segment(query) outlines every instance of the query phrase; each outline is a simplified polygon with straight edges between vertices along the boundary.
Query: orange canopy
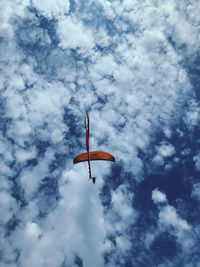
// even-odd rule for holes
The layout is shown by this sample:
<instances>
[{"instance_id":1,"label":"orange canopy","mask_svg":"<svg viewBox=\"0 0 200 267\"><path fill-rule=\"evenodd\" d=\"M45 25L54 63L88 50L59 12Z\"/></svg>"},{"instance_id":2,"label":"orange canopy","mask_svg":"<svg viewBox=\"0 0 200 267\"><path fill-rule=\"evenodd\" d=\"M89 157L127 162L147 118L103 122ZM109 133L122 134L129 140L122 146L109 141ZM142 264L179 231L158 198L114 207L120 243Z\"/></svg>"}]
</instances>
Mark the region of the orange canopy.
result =
<instances>
[{"instance_id":1,"label":"orange canopy","mask_svg":"<svg viewBox=\"0 0 200 267\"><path fill-rule=\"evenodd\" d=\"M89 152L90 158L91 161L96 160L103 160L115 162L115 158L110 154L106 152L100 151L91 151L93 152ZM88 161L88 152L87 152L80 154L74 158L73 163L75 164L81 162Z\"/></svg>"}]
</instances>

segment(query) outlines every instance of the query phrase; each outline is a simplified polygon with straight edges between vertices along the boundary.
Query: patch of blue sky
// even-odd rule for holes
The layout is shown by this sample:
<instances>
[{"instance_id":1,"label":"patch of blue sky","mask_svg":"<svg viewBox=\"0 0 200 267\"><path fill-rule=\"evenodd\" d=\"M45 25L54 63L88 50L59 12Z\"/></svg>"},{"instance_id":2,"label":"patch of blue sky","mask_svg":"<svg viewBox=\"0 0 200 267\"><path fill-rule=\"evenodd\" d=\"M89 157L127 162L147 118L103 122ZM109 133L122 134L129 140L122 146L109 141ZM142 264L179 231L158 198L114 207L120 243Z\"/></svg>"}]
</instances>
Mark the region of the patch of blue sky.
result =
<instances>
[{"instance_id":1,"label":"patch of blue sky","mask_svg":"<svg viewBox=\"0 0 200 267\"><path fill-rule=\"evenodd\" d=\"M81 259L82 258L77 255L75 255L74 263L79 267L83 267L83 260Z\"/></svg>"},{"instance_id":2,"label":"patch of blue sky","mask_svg":"<svg viewBox=\"0 0 200 267\"><path fill-rule=\"evenodd\" d=\"M50 177L47 177L43 178L39 186L38 191L36 196L37 200L38 210L39 208L39 215L38 213L39 218L47 216L49 212L50 212L57 207L60 195L59 194L58 178L54 176Z\"/></svg>"},{"instance_id":3,"label":"patch of blue sky","mask_svg":"<svg viewBox=\"0 0 200 267\"><path fill-rule=\"evenodd\" d=\"M167 232L164 232L160 234L152 244L151 247L151 252L153 256L153 260L154 264L160 264L166 261L167 259L173 261L173 260L181 251L181 250L178 244L177 246L176 239Z\"/></svg>"}]
</instances>

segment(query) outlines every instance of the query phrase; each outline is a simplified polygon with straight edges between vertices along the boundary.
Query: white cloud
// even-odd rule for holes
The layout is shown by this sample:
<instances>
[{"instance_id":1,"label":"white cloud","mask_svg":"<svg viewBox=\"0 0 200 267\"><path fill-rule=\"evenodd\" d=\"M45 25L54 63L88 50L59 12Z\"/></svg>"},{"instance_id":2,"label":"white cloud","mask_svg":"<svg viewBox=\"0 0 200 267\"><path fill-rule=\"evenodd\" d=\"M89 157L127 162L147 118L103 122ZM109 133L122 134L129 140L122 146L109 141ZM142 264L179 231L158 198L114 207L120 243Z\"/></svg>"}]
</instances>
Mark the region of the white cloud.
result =
<instances>
[{"instance_id":1,"label":"white cloud","mask_svg":"<svg viewBox=\"0 0 200 267\"><path fill-rule=\"evenodd\" d=\"M108 47L112 42L112 38L108 35L107 34L105 30L106 29L101 28L95 35L95 40L96 44L101 46L102 47Z\"/></svg>"},{"instance_id":2,"label":"white cloud","mask_svg":"<svg viewBox=\"0 0 200 267\"><path fill-rule=\"evenodd\" d=\"M175 150L173 146L171 144L167 143L164 143L164 142L159 145L161 146L156 146L156 149L157 153L152 160L153 163L159 166L163 166L165 163L165 158L170 157L174 154L175 154ZM166 171L168 168L168 170L172 168L172 166L171 164L167 164L165 167Z\"/></svg>"},{"instance_id":3,"label":"white cloud","mask_svg":"<svg viewBox=\"0 0 200 267\"><path fill-rule=\"evenodd\" d=\"M181 150L181 155L185 156L190 154L191 153L191 149L189 148L184 149L182 152Z\"/></svg>"},{"instance_id":4,"label":"white cloud","mask_svg":"<svg viewBox=\"0 0 200 267\"><path fill-rule=\"evenodd\" d=\"M33 149L33 151L17 150L16 155L17 158L19 162L23 162L25 161L36 157L36 153Z\"/></svg>"},{"instance_id":5,"label":"white cloud","mask_svg":"<svg viewBox=\"0 0 200 267\"><path fill-rule=\"evenodd\" d=\"M45 0L41 1L37 0L33 0L32 2L35 7L45 16L49 18L59 17L60 16L64 15L64 14L69 12L70 5L70 1L68 0L56 0L58 1L50 0Z\"/></svg>"},{"instance_id":6,"label":"white cloud","mask_svg":"<svg viewBox=\"0 0 200 267\"><path fill-rule=\"evenodd\" d=\"M165 135L167 138L171 138L172 134L172 131L168 128L167 127L164 131Z\"/></svg>"},{"instance_id":7,"label":"white cloud","mask_svg":"<svg viewBox=\"0 0 200 267\"><path fill-rule=\"evenodd\" d=\"M47 150L43 159L39 159L39 161L35 168L34 169L30 168L24 168L19 177L20 178L18 178L24 191L25 196L28 201L29 201L33 198L37 191L40 183L41 183L42 179L43 179L49 175L49 166L53 159L54 153L51 148L47 149Z\"/></svg>"},{"instance_id":8,"label":"white cloud","mask_svg":"<svg viewBox=\"0 0 200 267\"><path fill-rule=\"evenodd\" d=\"M178 231L186 230L190 230L191 229L188 223L183 219L179 217L174 207L170 206L171 205L167 205L163 208L162 208L159 214L159 221L162 225L169 226L171 225L172 226Z\"/></svg>"},{"instance_id":9,"label":"white cloud","mask_svg":"<svg viewBox=\"0 0 200 267\"><path fill-rule=\"evenodd\" d=\"M146 248L148 249L151 245L155 239L156 237L159 233L159 232L155 230L153 231L147 232L145 236L144 243Z\"/></svg>"},{"instance_id":10,"label":"white cloud","mask_svg":"<svg viewBox=\"0 0 200 267\"><path fill-rule=\"evenodd\" d=\"M1 201L0 206L0 224L2 225L6 225L15 213L17 213L17 209L16 200L10 195L8 191L2 190L4 191L0 191L0 197Z\"/></svg>"},{"instance_id":11,"label":"white cloud","mask_svg":"<svg viewBox=\"0 0 200 267\"><path fill-rule=\"evenodd\" d=\"M10 19L11 18L16 15L22 17L25 15L25 9L30 3L30 1L28 0L23 0L19 2L18 0L11 1L3 0L2 0L0 4L0 30L4 32L4 30L6 35L7 33L7 36L12 37L12 28L9 21Z\"/></svg>"},{"instance_id":12,"label":"white cloud","mask_svg":"<svg viewBox=\"0 0 200 267\"><path fill-rule=\"evenodd\" d=\"M159 154L163 157L168 157L172 156L175 152L175 151L174 147L170 144L166 144L162 143L160 147L157 147L157 150Z\"/></svg>"},{"instance_id":13,"label":"white cloud","mask_svg":"<svg viewBox=\"0 0 200 267\"><path fill-rule=\"evenodd\" d=\"M131 217L136 217L135 211L133 210L132 205L133 194L131 193L127 193L126 190L125 186L120 186L116 191L112 192L112 201L113 207L117 213L121 216L122 220L125 220L130 218Z\"/></svg>"},{"instance_id":14,"label":"white cloud","mask_svg":"<svg viewBox=\"0 0 200 267\"><path fill-rule=\"evenodd\" d=\"M152 200L157 204L161 203L165 203L167 202L166 195L157 189L154 189L152 192Z\"/></svg>"},{"instance_id":15,"label":"white cloud","mask_svg":"<svg viewBox=\"0 0 200 267\"><path fill-rule=\"evenodd\" d=\"M41 232L38 225L35 223L33 223L29 222L26 226L25 231L26 235L31 238L37 239L41 233Z\"/></svg>"},{"instance_id":16,"label":"white cloud","mask_svg":"<svg viewBox=\"0 0 200 267\"><path fill-rule=\"evenodd\" d=\"M110 56L101 57L96 63L95 66L92 66L91 73L94 77L97 75L112 75L114 73L117 66L112 55L108 55ZM95 72L93 75L94 70Z\"/></svg>"},{"instance_id":17,"label":"white cloud","mask_svg":"<svg viewBox=\"0 0 200 267\"><path fill-rule=\"evenodd\" d=\"M200 183L195 183L197 184L193 184L193 189L191 195L192 197L199 201L200 201Z\"/></svg>"},{"instance_id":18,"label":"white cloud","mask_svg":"<svg viewBox=\"0 0 200 267\"><path fill-rule=\"evenodd\" d=\"M166 231L176 237L177 241L183 249L183 253L188 253L192 249L195 244L195 240L193 234L193 230L192 225L191 225L184 219L180 216L175 208L167 203L166 196L166 195L156 189L157 190L154 190L152 194L152 198L155 204L157 204L159 209L158 220L159 231L161 232ZM146 237L147 247L152 242L158 233L158 231L155 231ZM158 204L162 203L165 205L160 205Z\"/></svg>"},{"instance_id":19,"label":"white cloud","mask_svg":"<svg viewBox=\"0 0 200 267\"><path fill-rule=\"evenodd\" d=\"M46 19L55 19L56 34L40 27L40 16L36 16L25 8L31 5L30 1L1 1L0 27L2 42L1 84L3 136L0 143L1 163L0 170L3 177L0 187L1 203L1 219L4 225L15 216L21 219L6 241L2 234L0 239L4 248L3 260L14 266L17 248L20 252L19 261L20 266L61 266L65 259L68 265L74 266L74 252L81 257L85 266L104 266L104 252L117 252L110 258L112 264L117 257L122 266L132 246L135 233L131 236L126 235L140 215L132 206L134 196L128 187L129 181L125 179L123 185L111 190L111 205L105 212L99 196L105 181L102 177L109 175L111 163L92 163L92 170L98 177L95 187L87 181L88 174L87 163L77 166L72 165L73 154L84 147L84 130L82 120L86 109L91 107L91 147L111 152L124 169L132 174L132 179L139 181L144 178L142 174L145 163L139 156L139 152L148 153L149 146L159 131L163 132L167 138L171 138L172 126L181 116L191 87L185 69L179 64L185 55L178 54L168 39L170 35L177 46L186 44L186 56L195 51L199 46L198 19L193 15L198 9L195 2L182 8L187 16L183 16L176 7L179 3L171 1L158 2L154 1L143 2L139 1L90 1L82 4L75 0L73 15L69 15L70 1L40 1L32 0L32 4ZM159 216L159 230L174 229L173 233L180 243L184 243L186 247L191 247L193 240L186 233L192 229L188 222L180 217L175 209L167 203L165 194L156 189L152 193L152 199L156 204L163 203ZM170 143L161 143L155 147L157 153L153 160L158 165L164 165L166 158L174 155L176 149ZM198 125L198 104L192 101L184 119L190 129L190 121L193 126ZM51 182L55 184L50 191L38 192L44 177L51 177ZM11 188L21 195L28 206L21 208L11 193ZM153 231L143 233L146 237L145 246L149 248L157 234ZM36 156L38 163L28 166L22 164ZM198 185L194 185L192 196L198 199ZM45 218L40 216L41 209L48 210ZM109 234L113 236L116 246L108 238ZM193 158L198 169L198 157ZM58 38L59 48L53 40ZM56 203L51 209L51 202ZM102 49L97 49L96 43Z\"/></svg>"},{"instance_id":20,"label":"white cloud","mask_svg":"<svg viewBox=\"0 0 200 267\"><path fill-rule=\"evenodd\" d=\"M132 0L134 1L130 0L124 0L123 3L122 3L125 9L128 10L134 9L134 8L137 3L137 1Z\"/></svg>"},{"instance_id":21,"label":"white cloud","mask_svg":"<svg viewBox=\"0 0 200 267\"><path fill-rule=\"evenodd\" d=\"M92 49L94 45L94 41L93 37L92 32L83 25L83 23L74 17L64 17L59 20L58 25L58 33L60 40L60 44L58 45L64 49L71 48L76 49L78 48L82 50L82 51L86 51Z\"/></svg>"},{"instance_id":22,"label":"white cloud","mask_svg":"<svg viewBox=\"0 0 200 267\"><path fill-rule=\"evenodd\" d=\"M187 124L188 128L191 128L198 125L199 124L200 112L200 108L197 102L193 99L192 99L189 104L189 108L186 113L184 119L185 123Z\"/></svg>"},{"instance_id":23,"label":"white cloud","mask_svg":"<svg viewBox=\"0 0 200 267\"><path fill-rule=\"evenodd\" d=\"M104 10L105 14L107 18L114 19L115 17L115 11L113 7L112 3L108 2L110 1L99 0L98 1L102 6Z\"/></svg>"},{"instance_id":24,"label":"white cloud","mask_svg":"<svg viewBox=\"0 0 200 267\"><path fill-rule=\"evenodd\" d=\"M154 161L152 162L159 166L163 166L164 164L164 159L161 155L156 155L153 159L152 161Z\"/></svg>"},{"instance_id":25,"label":"white cloud","mask_svg":"<svg viewBox=\"0 0 200 267\"><path fill-rule=\"evenodd\" d=\"M57 241L54 248L57 250L63 246L65 255L70 255L72 256L75 251L83 260L83 264L87 266L101 266L103 263L103 254L104 248L103 241L105 238L105 233L103 211L98 198L98 183L96 188L85 179L88 170L83 166L79 166L79 173L72 171L67 171L63 177L63 183L67 177L68 183L61 187L61 196L62 198L57 209L49 215L47 223L49 229L54 229L52 232L53 241L56 236ZM47 233L48 238L49 233Z\"/></svg>"},{"instance_id":26,"label":"white cloud","mask_svg":"<svg viewBox=\"0 0 200 267\"><path fill-rule=\"evenodd\" d=\"M197 155L193 157L193 159L195 163L196 168L199 172L200 170L200 154L197 154Z\"/></svg>"},{"instance_id":27,"label":"white cloud","mask_svg":"<svg viewBox=\"0 0 200 267\"><path fill-rule=\"evenodd\" d=\"M117 236L116 238L116 242L118 247L121 251L123 253L127 251L127 252L131 249L132 243L130 241L128 236Z\"/></svg>"}]
</instances>

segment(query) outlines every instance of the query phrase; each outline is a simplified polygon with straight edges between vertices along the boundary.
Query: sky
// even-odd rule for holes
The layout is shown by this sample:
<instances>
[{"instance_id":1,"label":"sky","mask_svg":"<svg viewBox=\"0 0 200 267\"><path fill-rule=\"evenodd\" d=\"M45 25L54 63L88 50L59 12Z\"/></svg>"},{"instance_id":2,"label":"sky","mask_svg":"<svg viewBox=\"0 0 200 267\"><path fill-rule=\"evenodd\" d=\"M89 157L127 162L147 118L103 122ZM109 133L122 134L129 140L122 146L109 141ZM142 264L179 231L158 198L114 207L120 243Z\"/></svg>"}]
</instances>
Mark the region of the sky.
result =
<instances>
[{"instance_id":1,"label":"sky","mask_svg":"<svg viewBox=\"0 0 200 267\"><path fill-rule=\"evenodd\" d=\"M4 267L103 267L139 267L143 266L172 267L176 266L193 267L200 267L200 253L199 249L200 235L200 137L199 133L200 111L200 2L196 0L189 1L185 0L50 0L0 0L0 164L0 266ZM92 174L98 177L95 186L88 180L88 169L87 162L73 165L73 158L80 153L85 152L85 140L84 117L87 109L90 116L90 149L109 152L116 158L115 163L101 161L91 162Z\"/></svg>"}]
</instances>

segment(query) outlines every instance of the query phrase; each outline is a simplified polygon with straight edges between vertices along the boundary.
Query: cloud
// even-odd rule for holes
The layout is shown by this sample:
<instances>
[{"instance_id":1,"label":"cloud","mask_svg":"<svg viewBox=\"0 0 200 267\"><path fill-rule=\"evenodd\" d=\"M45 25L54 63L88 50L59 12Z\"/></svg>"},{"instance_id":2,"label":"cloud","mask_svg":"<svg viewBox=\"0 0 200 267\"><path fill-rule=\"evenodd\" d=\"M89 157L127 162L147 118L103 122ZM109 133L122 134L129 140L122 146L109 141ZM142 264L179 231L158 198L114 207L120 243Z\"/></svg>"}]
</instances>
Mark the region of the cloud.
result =
<instances>
[{"instance_id":1,"label":"cloud","mask_svg":"<svg viewBox=\"0 0 200 267\"><path fill-rule=\"evenodd\" d=\"M85 28L81 21L78 21L77 18L69 17L64 17L58 21L58 34L60 38L60 42L59 46L63 48L64 49L79 49L85 51L92 49L94 45L93 35L89 29Z\"/></svg>"},{"instance_id":2,"label":"cloud","mask_svg":"<svg viewBox=\"0 0 200 267\"><path fill-rule=\"evenodd\" d=\"M147 261L151 267L155 262L153 257L145 258L152 249L152 245L164 231L173 236L184 253L191 255L190 249L195 245L196 240L192 233L192 223L186 220L188 214L182 214L176 206L166 199L167 191L158 185L158 180L151 178L149 182L149 188L143 188L143 199L149 201L144 214L142 207L136 205L137 185L153 172L154 165L165 166L165 171L173 167L170 158L179 156L179 147L173 139L175 132L179 131L181 139L185 137L184 127L180 126L181 121L187 125L187 131L193 131L198 125L199 106L193 94L187 68L182 63L191 55L195 56L199 48L198 15L198 5L194 3L166 1L159 3L155 1L144 2L136 1L47 1L2 1L0 18L1 56L0 100L1 106L0 170L2 178L0 186L1 208L1 230L2 264L9 266L74 266L78 262L84 266L121 266L136 263L139 267ZM105 150L112 153L116 158L116 163L92 162L92 172L98 177L95 187L87 181L88 174L87 163L73 166L73 157L85 149L85 143L83 121L86 108L90 110L91 137L90 141L91 149ZM191 196L198 201L198 183L194 182ZM192 147L189 151L198 171L198 150L194 156ZM187 156L187 146L182 142L185 155L181 154L179 164L183 164L181 156ZM108 205L103 206L102 193L104 188ZM145 193L157 187L163 190L154 189L151 196ZM157 216L152 200L158 207ZM166 260L168 265L173 264ZM187 102L189 109L185 108Z\"/></svg>"},{"instance_id":3,"label":"cloud","mask_svg":"<svg viewBox=\"0 0 200 267\"><path fill-rule=\"evenodd\" d=\"M156 148L156 154L152 160L153 164L158 165L156 166L161 166L165 165L165 169L171 169L172 166L169 164L165 164L166 159L170 157L175 154L175 150L173 146L172 145L168 143L162 142L159 147L158 145Z\"/></svg>"},{"instance_id":4,"label":"cloud","mask_svg":"<svg viewBox=\"0 0 200 267\"><path fill-rule=\"evenodd\" d=\"M189 108L186 113L184 118L185 122L189 128L193 128L193 127L198 125L199 121L200 112L200 108L199 106L194 99L192 99L189 104Z\"/></svg>"},{"instance_id":5,"label":"cloud","mask_svg":"<svg viewBox=\"0 0 200 267\"><path fill-rule=\"evenodd\" d=\"M192 249L196 242L194 237L193 234L191 225L184 219L182 219L175 208L167 203L166 196L161 192L156 189L152 193L152 198L156 205L162 203L165 205L159 206L158 222L159 228L161 232L166 231L166 230L174 236L176 237L177 241L182 247L183 251L187 251L191 249ZM154 234L150 240L151 243L155 236L155 232Z\"/></svg>"},{"instance_id":6,"label":"cloud","mask_svg":"<svg viewBox=\"0 0 200 267\"><path fill-rule=\"evenodd\" d=\"M162 203L166 203L167 199L166 200L166 195L158 190L159 189L154 189L152 192L152 200L157 204Z\"/></svg>"},{"instance_id":7,"label":"cloud","mask_svg":"<svg viewBox=\"0 0 200 267\"><path fill-rule=\"evenodd\" d=\"M56 18L65 14L69 12L70 5L70 1L66 0L64 1L60 0L56 1L56 2L52 0L48 1L46 0L42 1L42 2L37 0L33 0L32 2L33 6L39 10L42 14L44 16L50 18Z\"/></svg>"},{"instance_id":8,"label":"cloud","mask_svg":"<svg viewBox=\"0 0 200 267\"><path fill-rule=\"evenodd\" d=\"M200 201L200 183L195 183L197 184L193 184L193 188L191 196L195 199L199 201Z\"/></svg>"},{"instance_id":9,"label":"cloud","mask_svg":"<svg viewBox=\"0 0 200 267\"><path fill-rule=\"evenodd\" d=\"M199 170L200 172L200 154L197 154L197 155L193 157L194 163L195 161L195 166L198 172Z\"/></svg>"},{"instance_id":10,"label":"cloud","mask_svg":"<svg viewBox=\"0 0 200 267\"><path fill-rule=\"evenodd\" d=\"M158 243L162 246L166 242L171 242L170 246L174 246L174 252L166 251L166 256L162 257L161 253L159 253L154 257L161 257L157 259L161 266L168 264L172 266L175 264L179 264L183 259L186 264L189 264L188 255L194 254L196 250L197 240L194 234L195 229L186 219L181 217L181 215L185 216L187 214L183 210L180 215L180 211L168 203L166 199L166 195L161 192L157 189L152 191L152 198L155 204L157 204L159 209L157 225L159 227L156 229L151 229L146 235L145 243L148 248L156 248ZM160 238L165 235L165 241L163 240L160 244ZM169 254L167 253L171 253L171 259L167 260Z\"/></svg>"},{"instance_id":11,"label":"cloud","mask_svg":"<svg viewBox=\"0 0 200 267\"><path fill-rule=\"evenodd\" d=\"M130 217L135 217L137 216L132 208L131 202L132 203L133 196L132 194L127 192L125 186L121 185L123 186L118 187L118 188L116 191L112 192L111 198L111 202L115 211L119 214L123 221L124 220L130 219ZM133 221L133 218L132 219Z\"/></svg>"},{"instance_id":12,"label":"cloud","mask_svg":"<svg viewBox=\"0 0 200 267\"><path fill-rule=\"evenodd\" d=\"M176 229L179 231L185 230L189 230L190 228L190 227L186 221L180 218L179 217L176 212L176 211L173 207L169 205L162 209L159 215L159 222L163 225L171 225Z\"/></svg>"},{"instance_id":13,"label":"cloud","mask_svg":"<svg viewBox=\"0 0 200 267\"><path fill-rule=\"evenodd\" d=\"M6 225L12 217L17 211L17 204L15 200L12 196L10 196L9 192L5 191L7 190L3 190L0 192L1 202L0 206L1 208L1 224Z\"/></svg>"},{"instance_id":14,"label":"cloud","mask_svg":"<svg viewBox=\"0 0 200 267\"><path fill-rule=\"evenodd\" d=\"M170 144L161 144L161 146L157 148L158 153L163 157L168 157L172 156L175 152L175 151L174 147Z\"/></svg>"}]
</instances>

